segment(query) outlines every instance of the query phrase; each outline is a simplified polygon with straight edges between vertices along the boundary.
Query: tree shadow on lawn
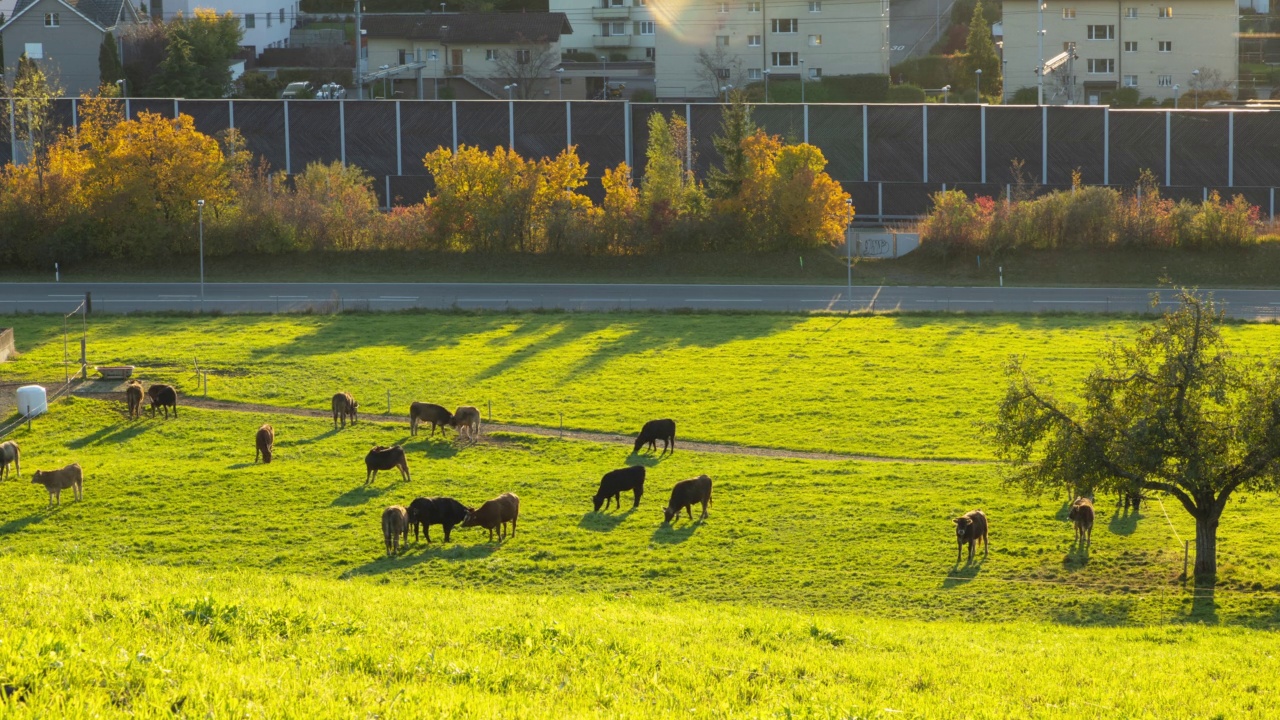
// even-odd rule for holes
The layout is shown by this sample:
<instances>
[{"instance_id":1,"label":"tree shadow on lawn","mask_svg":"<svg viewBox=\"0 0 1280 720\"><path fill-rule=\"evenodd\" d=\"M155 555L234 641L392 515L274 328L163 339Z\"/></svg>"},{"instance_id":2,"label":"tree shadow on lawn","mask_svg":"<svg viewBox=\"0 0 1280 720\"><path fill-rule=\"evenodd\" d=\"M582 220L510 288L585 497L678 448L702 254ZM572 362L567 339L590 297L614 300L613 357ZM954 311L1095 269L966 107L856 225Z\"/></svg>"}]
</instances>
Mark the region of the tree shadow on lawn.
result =
<instances>
[{"instance_id":1,"label":"tree shadow on lawn","mask_svg":"<svg viewBox=\"0 0 1280 720\"><path fill-rule=\"evenodd\" d=\"M1185 622L1216 625L1220 622L1217 612L1216 597L1216 583L1214 579L1202 580L1198 579L1194 581L1191 611L1184 619Z\"/></svg>"},{"instance_id":2,"label":"tree shadow on lawn","mask_svg":"<svg viewBox=\"0 0 1280 720\"><path fill-rule=\"evenodd\" d=\"M90 434L68 442L67 446L72 449L80 449L91 445L111 443L116 444L123 443L151 430L155 425L148 423L138 423L126 425L118 424L102 428Z\"/></svg>"},{"instance_id":3,"label":"tree shadow on lawn","mask_svg":"<svg viewBox=\"0 0 1280 720\"><path fill-rule=\"evenodd\" d=\"M363 565L343 572L339 579L345 579L358 576L368 576L409 569L419 564L436 560L452 562L465 562L487 558L499 549L503 543L489 543L485 542L467 546L452 543L445 545L434 543L428 545L424 542L416 553L403 544L401 552L398 556L390 557L384 556ZM419 547L416 543L414 549Z\"/></svg>"},{"instance_id":4,"label":"tree shadow on lawn","mask_svg":"<svg viewBox=\"0 0 1280 720\"><path fill-rule=\"evenodd\" d=\"M704 521L699 519L678 528L674 527L674 523L679 522L678 518L670 524L664 523L655 530L650 538L652 542L664 544L678 544L687 541L703 525Z\"/></svg>"},{"instance_id":5,"label":"tree shadow on lawn","mask_svg":"<svg viewBox=\"0 0 1280 720\"><path fill-rule=\"evenodd\" d=\"M363 483L352 488L336 498L331 503L330 507L351 507L364 504L398 488L407 482L396 472L396 481L384 487L379 487L374 484L367 485Z\"/></svg>"},{"instance_id":6,"label":"tree shadow on lawn","mask_svg":"<svg viewBox=\"0 0 1280 720\"><path fill-rule=\"evenodd\" d=\"M977 577L983 567L985 562L985 558L979 559L975 556L976 562L967 562L962 566L958 564L953 566L944 580L941 585L942 589L952 589L967 584Z\"/></svg>"},{"instance_id":7,"label":"tree shadow on lawn","mask_svg":"<svg viewBox=\"0 0 1280 720\"><path fill-rule=\"evenodd\" d=\"M635 512L636 508L632 507L624 511L612 514L603 511L599 512L593 511L585 513L578 524L579 528L599 532L608 532L613 530Z\"/></svg>"},{"instance_id":8,"label":"tree shadow on lawn","mask_svg":"<svg viewBox=\"0 0 1280 720\"><path fill-rule=\"evenodd\" d=\"M1132 615L1137 606L1138 600L1132 597L1115 596L1095 599L1071 599L1069 606L1056 608L1053 614L1053 621L1059 624L1075 626L1095 626L1112 627L1132 624Z\"/></svg>"},{"instance_id":9,"label":"tree shadow on lawn","mask_svg":"<svg viewBox=\"0 0 1280 720\"><path fill-rule=\"evenodd\" d=\"M1143 516L1136 512L1122 515L1120 512L1113 512L1111 518L1108 523L1108 529L1112 534L1124 536L1132 535L1136 530L1138 522Z\"/></svg>"}]
</instances>

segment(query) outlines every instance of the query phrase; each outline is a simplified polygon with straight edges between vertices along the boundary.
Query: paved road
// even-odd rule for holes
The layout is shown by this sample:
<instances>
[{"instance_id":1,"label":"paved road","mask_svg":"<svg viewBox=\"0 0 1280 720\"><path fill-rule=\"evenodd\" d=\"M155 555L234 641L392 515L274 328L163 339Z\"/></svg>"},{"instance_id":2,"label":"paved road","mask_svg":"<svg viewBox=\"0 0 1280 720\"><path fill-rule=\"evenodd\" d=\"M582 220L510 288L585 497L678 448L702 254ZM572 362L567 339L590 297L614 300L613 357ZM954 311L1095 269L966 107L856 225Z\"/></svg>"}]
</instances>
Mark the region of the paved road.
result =
<instances>
[{"instance_id":1,"label":"paved road","mask_svg":"<svg viewBox=\"0 0 1280 720\"><path fill-rule=\"evenodd\" d=\"M0 283L0 312L67 312L75 308L86 292L91 292L95 311L219 310L225 312L261 312L344 309L396 310L405 308L624 310L702 309L760 311L796 311L857 309L972 312L1017 311L1141 312L1147 310L1153 289L988 287L854 287L850 298L845 286L768 285L565 284L533 284L222 283L205 285L203 305L199 283ZM1216 290L1231 316L1246 318L1280 318L1280 290Z\"/></svg>"},{"instance_id":2,"label":"paved road","mask_svg":"<svg viewBox=\"0 0 1280 720\"><path fill-rule=\"evenodd\" d=\"M938 33L936 19L940 17L943 32L948 27L953 0L891 0L890 15L890 24L891 64L897 64L911 57L926 55L936 40Z\"/></svg>"}]
</instances>

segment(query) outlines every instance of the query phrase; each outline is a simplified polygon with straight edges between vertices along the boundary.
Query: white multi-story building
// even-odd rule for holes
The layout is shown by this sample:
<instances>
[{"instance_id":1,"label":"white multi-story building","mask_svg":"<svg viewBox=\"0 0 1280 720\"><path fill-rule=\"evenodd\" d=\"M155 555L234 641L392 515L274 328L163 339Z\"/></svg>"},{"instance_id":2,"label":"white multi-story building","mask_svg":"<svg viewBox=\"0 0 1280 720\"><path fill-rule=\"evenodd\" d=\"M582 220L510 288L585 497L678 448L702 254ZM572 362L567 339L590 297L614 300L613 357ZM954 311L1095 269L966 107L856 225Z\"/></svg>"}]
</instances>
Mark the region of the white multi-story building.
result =
<instances>
[{"instance_id":1,"label":"white multi-story building","mask_svg":"<svg viewBox=\"0 0 1280 720\"><path fill-rule=\"evenodd\" d=\"M1043 59L1050 71L1044 74L1043 101L1048 104L1101 104L1108 93L1127 86L1159 101L1186 96L1189 101L1198 91L1231 90L1238 77L1238 12L1235 0L1160 0L1154 2L1086 0L1046 1L1042 8L1033 0L1004 0L1003 9L1004 92L1007 101L1020 88L1036 88L1042 53L1037 31L1044 22Z\"/></svg>"},{"instance_id":2,"label":"white multi-story building","mask_svg":"<svg viewBox=\"0 0 1280 720\"><path fill-rule=\"evenodd\" d=\"M594 56L603 56L609 61L633 61L654 60L659 20L650 6L655 0L549 0L550 11L564 13L575 32L562 37L562 50L567 53L588 53Z\"/></svg>"},{"instance_id":3,"label":"white multi-story building","mask_svg":"<svg viewBox=\"0 0 1280 720\"><path fill-rule=\"evenodd\" d=\"M244 33L241 43L241 47L252 48L256 55L269 48L289 47L290 30L295 26L299 11L299 2L295 0L150 0L147 9L151 17L168 20L180 13L190 18L197 9L214 11L219 15L230 13L239 18Z\"/></svg>"}]
</instances>

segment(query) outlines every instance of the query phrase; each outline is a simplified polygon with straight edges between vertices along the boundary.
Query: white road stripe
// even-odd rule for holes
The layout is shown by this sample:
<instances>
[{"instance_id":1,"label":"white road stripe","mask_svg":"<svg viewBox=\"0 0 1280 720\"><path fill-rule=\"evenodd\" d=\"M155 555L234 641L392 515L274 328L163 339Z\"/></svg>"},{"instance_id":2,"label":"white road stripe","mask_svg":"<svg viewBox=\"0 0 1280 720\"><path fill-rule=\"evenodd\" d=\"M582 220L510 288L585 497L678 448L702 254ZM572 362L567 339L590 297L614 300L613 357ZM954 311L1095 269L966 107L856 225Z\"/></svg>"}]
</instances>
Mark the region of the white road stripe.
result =
<instances>
[{"instance_id":1,"label":"white road stripe","mask_svg":"<svg viewBox=\"0 0 1280 720\"><path fill-rule=\"evenodd\" d=\"M533 299L521 298L459 298L456 302L529 302L533 302Z\"/></svg>"},{"instance_id":2,"label":"white road stripe","mask_svg":"<svg viewBox=\"0 0 1280 720\"><path fill-rule=\"evenodd\" d=\"M647 302L647 298L570 298L569 302Z\"/></svg>"},{"instance_id":3,"label":"white road stripe","mask_svg":"<svg viewBox=\"0 0 1280 720\"><path fill-rule=\"evenodd\" d=\"M763 299L685 299L684 302L708 302L731 303L762 303Z\"/></svg>"},{"instance_id":4,"label":"white road stripe","mask_svg":"<svg viewBox=\"0 0 1280 720\"><path fill-rule=\"evenodd\" d=\"M48 297L55 298L70 298L81 299L85 296L82 294L49 294Z\"/></svg>"},{"instance_id":5,"label":"white road stripe","mask_svg":"<svg viewBox=\"0 0 1280 720\"><path fill-rule=\"evenodd\" d=\"M1034 300L1033 303L1042 304L1058 304L1062 303L1085 304L1101 304L1111 302L1108 300L1067 300ZM1117 300L1118 303L1121 300Z\"/></svg>"},{"instance_id":6,"label":"white road stripe","mask_svg":"<svg viewBox=\"0 0 1280 720\"><path fill-rule=\"evenodd\" d=\"M377 299L381 300L396 301L415 301L419 299L417 296L409 297L411 296L381 296Z\"/></svg>"}]
</instances>

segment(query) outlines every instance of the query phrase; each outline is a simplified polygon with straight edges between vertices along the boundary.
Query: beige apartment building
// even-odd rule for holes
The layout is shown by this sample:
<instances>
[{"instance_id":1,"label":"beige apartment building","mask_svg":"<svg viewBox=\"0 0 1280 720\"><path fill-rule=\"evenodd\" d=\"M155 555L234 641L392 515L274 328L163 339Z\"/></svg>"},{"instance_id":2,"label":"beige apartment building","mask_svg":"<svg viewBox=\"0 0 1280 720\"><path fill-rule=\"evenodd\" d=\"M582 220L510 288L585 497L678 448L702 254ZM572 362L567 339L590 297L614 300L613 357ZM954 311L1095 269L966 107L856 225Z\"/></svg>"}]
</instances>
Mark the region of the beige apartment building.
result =
<instances>
[{"instance_id":1,"label":"beige apartment building","mask_svg":"<svg viewBox=\"0 0 1280 720\"><path fill-rule=\"evenodd\" d=\"M823 76L889 72L889 0L644 0L656 23L655 80L657 98L670 100L718 97L726 86L740 87L769 78L782 78L816 80Z\"/></svg>"},{"instance_id":2,"label":"beige apartment building","mask_svg":"<svg viewBox=\"0 0 1280 720\"><path fill-rule=\"evenodd\" d=\"M655 55L657 28L656 18L649 6L649 0L549 0L549 11L565 14L575 31L561 38L563 51L568 52L586 53L612 61L652 61Z\"/></svg>"},{"instance_id":3,"label":"beige apartment building","mask_svg":"<svg viewBox=\"0 0 1280 720\"><path fill-rule=\"evenodd\" d=\"M1236 0L1161 0L1153 2L1085 0L1045 1L1042 11L1034 0L1005 0L1003 4L1003 53L1006 102L1020 88L1036 88L1041 57L1037 34L1043 13L1045 74L1042 100L1047 104L1102 104L1109 93L1125 86L1137 89L1141 96L1163 101L1176 98L1190 106L1200 91L1225 89L1233 93L1238 74L1238 13Z\"/></svg>"}]
</instances>

